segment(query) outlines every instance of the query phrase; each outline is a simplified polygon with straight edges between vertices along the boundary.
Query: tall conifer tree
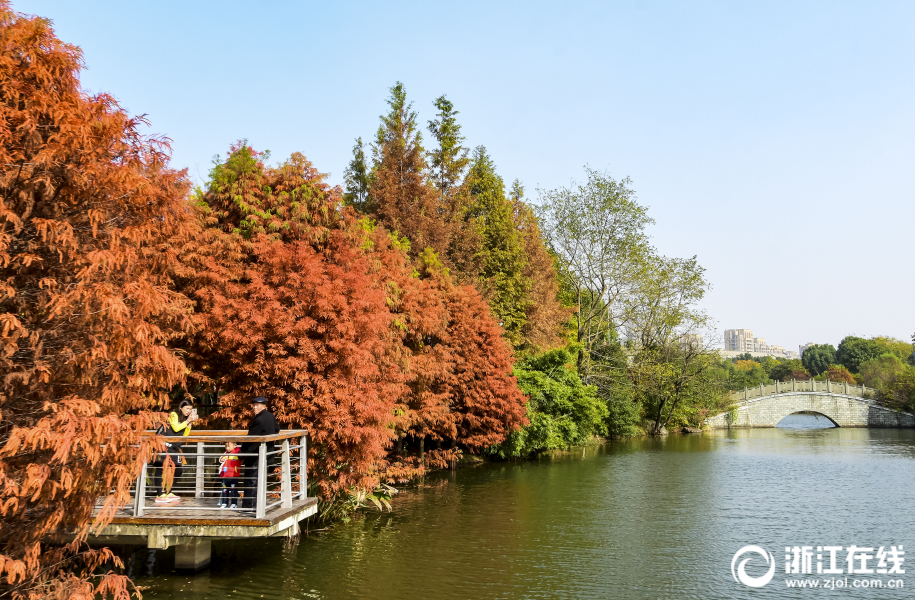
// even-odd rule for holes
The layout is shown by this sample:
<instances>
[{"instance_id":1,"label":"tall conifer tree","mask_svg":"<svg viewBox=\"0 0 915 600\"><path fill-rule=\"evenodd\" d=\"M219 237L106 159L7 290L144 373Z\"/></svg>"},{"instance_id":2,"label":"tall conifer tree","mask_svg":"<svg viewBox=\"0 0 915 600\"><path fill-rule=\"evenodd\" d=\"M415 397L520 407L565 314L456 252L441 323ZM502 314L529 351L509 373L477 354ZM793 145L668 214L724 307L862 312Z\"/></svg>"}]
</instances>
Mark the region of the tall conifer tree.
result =
<instances>
[{"instance_id":1,"label":"tall conifer tree","mask_svg":"<svg viewBox=\"0 0 915 600\"><path fill-rule=\"evenodd\" d=\"M358 137L353 148L353 158L344 172L345 190L343 197L344 202L360 211L365 212L371 210L371 202L369 194L369 190L371 183L371 173L367 166L362 138Z\"/></svg>"},{"instance_id":2,"label":"tall conifer tree","mask_svg":"<svg viewBox=\"0 0 915 600\"><path fill-rule=\"evenodd\" d=\"M464 138L461 134L461 127L456 118L458 113L451 102L443 95L433 102L438 111L436 120L429 121L429 131L438 144L428 155L432 181L439 193L440 211L442 218L452 223L451 236L446 258L450 263L454 274L464 283L477 283L480 269L480 236L474 220L468 209L472 201L465 177L470 162L469 149L463 146Z\"/></svg>"},{"instance_id":3,"label":"tall conifer tree","mask_svg":"<svg viewBox=\"0 0 915 600\"><path fill-rule=\"evenodd\" d=\"M556 348L563 345L564 326L568 324L573 309L564 307L560 299L560 290L555 261L544 244L536 217L531 207L524 202L524 188L516 178L512 185L510 196L513 209L513 220L523 239L526 261L521 275L530 282L525 324L522 328L523 349L532 352L539 352Z\"/></svg>"},{"instance_id":4,"label":"tall conifer tree","mask_svg":"<svg viewBox=\"0 0 915 600\"><path fill-rule=\"evenodd\" d=\"M494 315L501 322L507 337L516 348L523 344L522 331L526 323L529 300L530 280L524 276L524 269L527 262L523 237L515 226L511 202L505 197L504 182L496 172L495 165L483 146L478 146L474 151L469 177L469 190L473 200L471 211L476 217L481 237L481 268L480 273L481 283L488 298Z\"/></svg>"},{"instance_id":5,"label":"tall conifer tree","mask_svg":"<svg viewBox=\"0 0 915 600\"><path fill-rule=\"evenodd\" d=\"M461 145L465 138L461 134L461 126L457 123L456 116L460 113L455 110L453 104L444 95L434 100L434 105L438 110L437 119L429 121L429 131L438 143L438 147L428 153L431 176L435 186L439 190L441 202L445 205L457 194L470 161L468 154L470 150Z\"/></svg>"},{"instance_id":6,"label":"tall conifer tree","mask_svg":"<svg viewBox=\"0 0 915 600\"><path fill-rule=\"evenodd\" d=\"M374 158L374 173L369 192L373 200L373 213L384 226L408 237L413 253L420 253L428 246L441 255L445 257L453 225L443 217L436 190L427 182L425 155L421 142L421 134L417 127L416 114L412 109L412 103L407 102L405 89L399 81L391 89L391 96L388 101L390 109L388 115L383 115L373 148Z\"/></svg>"}]
</instances>

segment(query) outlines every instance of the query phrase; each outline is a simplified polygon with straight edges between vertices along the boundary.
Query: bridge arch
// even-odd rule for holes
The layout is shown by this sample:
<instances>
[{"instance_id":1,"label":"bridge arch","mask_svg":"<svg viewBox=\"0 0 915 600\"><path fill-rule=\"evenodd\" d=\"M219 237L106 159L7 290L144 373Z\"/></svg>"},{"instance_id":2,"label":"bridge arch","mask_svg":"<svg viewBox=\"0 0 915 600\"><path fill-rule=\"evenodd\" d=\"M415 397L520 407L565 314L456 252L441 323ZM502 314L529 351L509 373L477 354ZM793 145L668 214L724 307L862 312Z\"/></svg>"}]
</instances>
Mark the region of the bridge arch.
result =
<instances>
[{"instance_id":1,"label":"bridge arch","mask_svg":"<svg viewBox=\"0 0 915 600\"><path fill-rule=\"evenodd\" d=\"M822 418L829 423L828 427L822 427L825 428L840 427L840 425L832 418L828 415L813 411L798 411L787 415L778 421L775 426L781 426L782 422L791 417L797 415L801 415L814 416L818 418Z\"/></svg>"},{"instance_id":2,"label":"bridge arch","mask_svg":"<svg viewBox=\"0 0 915 600\"><path fill-rule=\"evenodd\" d=\"M915 417L911 414L897 411L876 405L871 399L834 392L794 391L764 395L736 403L736 410L711 417L706 422L710 428L739 428L774 427L786 416L800 412L813 412L823 415L839 427L915 427Z\"/></svg>"}]
</instances>

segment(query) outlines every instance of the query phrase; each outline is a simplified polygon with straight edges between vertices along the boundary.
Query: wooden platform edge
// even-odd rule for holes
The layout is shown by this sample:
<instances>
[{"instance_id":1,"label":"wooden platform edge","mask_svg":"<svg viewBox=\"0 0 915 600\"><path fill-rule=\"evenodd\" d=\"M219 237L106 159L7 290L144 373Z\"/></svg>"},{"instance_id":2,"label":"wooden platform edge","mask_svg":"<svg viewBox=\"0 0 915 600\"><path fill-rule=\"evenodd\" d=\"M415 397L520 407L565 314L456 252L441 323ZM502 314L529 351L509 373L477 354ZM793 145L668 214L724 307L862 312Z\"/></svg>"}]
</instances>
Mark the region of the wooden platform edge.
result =
<instances>
[{"instance_id":1,"label":"wooden platform edge","mask_svg":"<svg viewBox=\"0 0 915 600\"><path fill-rule=\"evenodd\" d=\"M292 507L287 509L279 509L268 517L263 519L239 517L221 518L185 518L146 516L140 517L126 516L116 517L111 520L109 524L150 525L176 525L199 526L233 526L256 527L270 527L289 517L294 515L317 504L318 498L310 497L303 500L295 501Z\"/></svg>"}]
</instances>

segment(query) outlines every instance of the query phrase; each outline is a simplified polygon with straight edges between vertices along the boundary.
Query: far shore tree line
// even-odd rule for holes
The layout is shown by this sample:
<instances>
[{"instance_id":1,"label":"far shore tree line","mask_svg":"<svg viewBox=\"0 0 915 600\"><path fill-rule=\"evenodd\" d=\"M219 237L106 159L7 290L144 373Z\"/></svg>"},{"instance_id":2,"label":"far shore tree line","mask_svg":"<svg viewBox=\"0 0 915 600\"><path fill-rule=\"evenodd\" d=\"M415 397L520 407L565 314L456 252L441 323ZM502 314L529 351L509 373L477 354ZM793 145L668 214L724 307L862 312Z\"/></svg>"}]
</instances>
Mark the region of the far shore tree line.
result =
<instances>
[{"instance_id":1,"label":"far shore tree line","mask_svg":"<svg viewBox=\"0 0 915 600\"><path fill-rule=\"evenodd\" d=\"M837 348L830 344L816 344L805 349L800 359L784 359L772 357L753 357L747 354L723 361L720 368L719 375L728 390L738 390L778 381L785 382L793 379L801 381L812 379L820 380L843 381L857 385L864 385L875 389L877 402L887 407L912 412L915 407L915 344L887 336L878 336L868 339L848 335L839 344Z\"/></svg>"}]
</instances>

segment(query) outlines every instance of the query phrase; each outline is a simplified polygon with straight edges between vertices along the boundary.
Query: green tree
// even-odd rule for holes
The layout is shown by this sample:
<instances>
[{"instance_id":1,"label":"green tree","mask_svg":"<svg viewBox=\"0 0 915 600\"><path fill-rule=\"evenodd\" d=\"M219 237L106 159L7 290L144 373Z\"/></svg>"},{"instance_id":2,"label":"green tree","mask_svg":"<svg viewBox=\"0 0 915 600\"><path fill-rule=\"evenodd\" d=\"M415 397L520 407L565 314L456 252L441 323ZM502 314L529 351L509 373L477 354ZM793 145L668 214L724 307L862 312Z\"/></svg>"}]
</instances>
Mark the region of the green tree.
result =
<instances>
[{"instance_id":1,"label":"green tree","mask_svg":"<svg viewBox=\"0 0 915 600\"><path fill-rule=\"evenodd\" d=\"M891 388L894 381L907 365L894 354L885 354L861 363L860 367L860 374L864 385L876 389L878 393Z\"/></svg>"},{"instance_id":2,"label":"green tree","mask_svg":"<svg viewBox=\"0 0 915 600\"><path fill-rule=\"evenodd\" d=\"M431 135L438 143L437 147L428 152L428 161L432 180L435 186L439 191L442 204L446 203L455 196L463 180L464 175L471 160L468 156L469 150L462 145L465 138L461 135L461 126L457 123L456 116L460 113L455 110L453 104L443 95L433 102L438 111L436 119L429 121L428 126Z\"/></svg>"},{"instance_id":3,"label":"green tree","mask_svg":"<svg viewBox=\"0 0 915 600\"><path fill-rule=\"evenodd\" d=\"M761 384L766 384L771 383L770 373L765 370L762 364L754 360L739 360L733 361L727 360L723 366L724 372L724 384L728 390L736 391L759 386ZM777 364L771 367L770 371L776 368Z\"/></svg>"},{"instance_id":4,"label":"green tree","mask_svg":"<svg viewBox=\"0 0 915 600\"><path fill-rule=\"evenodd\" d=\"M516 348L523 344L523 330L526 323L531 281L523 275L527 260L523 237L515 225L513 206L505 196L503 180L496 172L494 163L482 145L474 150L472 163L468 177L469 189L472 200L472 210L480 233L481 245L480 254L481 262L480 281L495 316L501 322L507 337Z\"/></svg>"},{"instance_id":5,"label":"green tree","mask_svg":"<svg viewBox=\"0 0 915 600\"><path fill-rule=\"evenodd\" d=\"M586 167L587 182L569 187L540 192L538 216L544 239L558 261L558 271L562 287L576 307L575 320L577 341L580 346L577 365L580 374L587 380L590 366L587 362L595 347L603 343L609 330L624 320L627 299L636 294L649 274L645 264L654 253L644 229L654 222L647 214L647 209L637 203L628 179L617 181L607 174Z\"/></svg>"},{"instance_id":6,"label":"green tree","mask_svg":"<svg viewBox=\"0 0 915 600\"><path fill-rule=\"evenodd\" d=\"M607 407L597 395L595 387L583 385L575 370L573 353L566 347L531 357L517 364L514 371L520 388L530 398L527 405L529 425L509 435L505 442L495 448L493 452L505 458L523 456L546 450L567 448L588 443L595 437L605 433L604 423L608 415Z\"/></svg>"},{"instance_id":7,"label":"green tree","mask_svg":"<svg viewBox=\"0 0 915 600\"><path fill-rule=\"evenodd\" d=\"M810 379L810 375L806 370L801 360L797 359L779 361L779 365L773 368L769 373L770 378L781 382L785 382L794 379L803 381L804 380Z\"/></svg>"},{"instance_id":8,"label":"green tree","mask_svg":"<svg viewBox=\"0 0 915 600\"><path fill-rule=\"evenodd\" d=\"M345 191L342 197L345 203L361 211L371 210L369 192L371 185L371 172L367 166L363 143L361 137L356 140L353 150L353 158L344 172Z\"/></svg>"},{"instance_id":9,"label":"green tree","mask_svg":"<svg viewBox=\"0 0 915 600\"><path fill-rule=\"evenodd\" d=\"M819 375L827 370L830 365L836 364L836 349L830 344L816 344L807 348L803 353L801 360L804 367L807 371L814 375Z\"/></svg>"},{"instance_id":10,"label":"green tree","mask_svg":"<svg viewBox=\"0 0 915 600\"><path fill-rule=\"evenodd\" d=\"M877 336L871 339L882 349L881 354L886 353L892 354L904 361L908 359L912 355L913 347L911 343L888 336Z\"/></svg>"},{"instance_id":11,"label":"green tree","mask_svg":"<svg viewBox=\"0 0 915 600\"><path fill-rule=\"evenodd\" d=\"M876 358L885 353L886 349L874 340L868 340L863 338L852 336L847 336L840 343L837 349L836 356L837 361L848 369L853 373L859 373L860 365L869 360Z\"/></svg>"},{"instance_id":12,"label":"green tree","mask_svg":"<svg viewBox=\"0 0 915 600\"><path fill-rule=\"evenodd\" d=\"M653 434L672 423L698 425L698 416L702 410L718 404L722 392L714 375L718 358L701 341L700 333L711 329L709 317L698 305L708 287L703 268L693 259L676 259L653 257L645 262L650 276L644 278L638 292L626 298L624 327L627 339L633 342L633 354L629 369L629 376L643 405L646 416L653 422Z\"/></svg>"}]
</instances>

